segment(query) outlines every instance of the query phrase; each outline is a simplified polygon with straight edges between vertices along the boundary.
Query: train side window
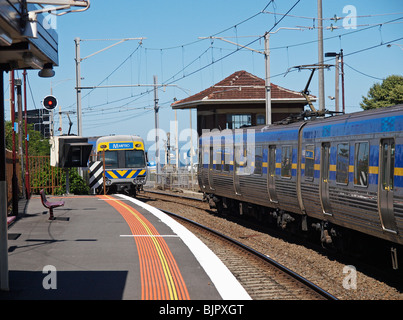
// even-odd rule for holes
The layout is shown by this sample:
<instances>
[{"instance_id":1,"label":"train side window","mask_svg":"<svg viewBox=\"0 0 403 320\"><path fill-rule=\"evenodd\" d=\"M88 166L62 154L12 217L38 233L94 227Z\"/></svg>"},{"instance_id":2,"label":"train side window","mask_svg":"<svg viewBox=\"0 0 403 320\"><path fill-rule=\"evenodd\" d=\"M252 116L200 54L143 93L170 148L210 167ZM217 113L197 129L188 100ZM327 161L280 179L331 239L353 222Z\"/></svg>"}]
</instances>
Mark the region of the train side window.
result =
<instances>
[{"instance_id":1,"label":"train side window","mask_svg":"<svg viewBox=\"0 0 403 320\"><path fill-rule=\"evenodd\" d=\"M337 145L337 154L336 175L336 182L338 183L347 185L348 183L349 167L349 144L347 143L341 143Z\"/></svg>"},{"instance_id":2,"label":"train side window","mask_svg":"<svg viewBox=\"0 0 403 320\"><path fill-rule=\"evenodd\" d=\"M242 154L241 148L238 144L236 147L235 145L234 155L234 157L235 171L237 175L240 171L240 166L241 152Z\"/></svg>"},{"instance_id":3,"label":"train side window","mask_svg":"<svg viewBox=\"0 0 403 320\"><path fill-rule=\"evenodd\" d=\"M292 147L290 146L284 146L282 147L281 164L281 176L287 178L291 178L292 166Z\"/></svg>"},{"instance_id":4,"label":"train side window","mask_svg":"<svg viewBox=\"0 0 403 320\"><path fill-rule=\"evenodd\" d=\"M262 147L260 146L256 146L255 149L255 157L254 172L252 172L256 175L262 175L262 166L263 160Z\"/></svg>"},{"instance_id":5,"label":"train side window","mask_svg":"<svg viewBox=\"0 0 403 320\"><path fill-rule=\"evenodd\" d=\"M369 161L369 142L361 142L355 144L355 152L354 175L354 183L356 186L360 186L364 187L368 186Z\"/></svg>"},{"instance_id":6,"label":"train side window","mask_svg":"<svg viewBox=\"0 0 403 320\"><path fill-rule=\"evenodd\" d=\"M209 163L211 167L209 168L213 168L214 160L214 151L213 146L210 146L210 150L209 155L210 156Z\"/></svg>"},{"instance_id":7,"label":"train side window","mask_svg":"<svg viewBox=\"0 0 403 320\"><path fill-rule=\"evenodd\" d=\"M305 176L306 180L310 180L312 181L314 177L314 164L315 160L314 145L306 145L305 154Z\"/></svg>"},{"instance_id":8,"label":"train side window","mask_svg":"<svg viewBox=\"0 0 403 320\"><path fill-rule=\"evenodd\" d=\"M223 171L228 172L230 171L230 158L231 154L230 153L229 148L224 148L226 147L222 146L222 149L224 153L223 158L224 160Z\"/></svg>"},{"instance_id":9,"label":"train side window","mask_svg":"<svg viewBox=\"0 0 403 320\"><path fill-rule=\"evenodd\" d=\"M216 168L214 168L218 171L221 171L222 169L222 151L223 150L219 149L217 150L216 151Z\"/></svg>"},{"instance_id":10,"label":"train side window","mask_svg":"<svg viewBox=\"0 0 403 320\"><path fill-rule=\"evenodd\" d=\"M270 146L269 147L268 164L268 174L272 177L276 176L275 175L276 161L276 146L272 145Z\"/></svg>"},{"instance_id":11,"label":"train side window","mask_svg":"<svg viewBox=\"0 0 403 320\"><path fill-rule=\"evenodd\" d=\"M207 165L210 163L210 149L208 145L203 145L202 147L203 153L202 164Z\"/></svg>"}]
</instances>

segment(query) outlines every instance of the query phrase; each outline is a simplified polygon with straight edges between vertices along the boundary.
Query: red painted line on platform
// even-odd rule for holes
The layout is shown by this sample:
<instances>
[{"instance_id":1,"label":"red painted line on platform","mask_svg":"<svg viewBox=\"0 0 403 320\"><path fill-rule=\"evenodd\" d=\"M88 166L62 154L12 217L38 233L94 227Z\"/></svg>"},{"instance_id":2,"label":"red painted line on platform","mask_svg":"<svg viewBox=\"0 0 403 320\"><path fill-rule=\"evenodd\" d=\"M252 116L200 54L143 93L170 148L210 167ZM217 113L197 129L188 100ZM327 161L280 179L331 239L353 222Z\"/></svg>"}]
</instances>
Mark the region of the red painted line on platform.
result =
<instances>
[{"instance_id":1,"label":"red painted line on platform","mask_svg":"<svg viewBox=\"0 0 403 320\"><path fill-rule=\"evenodd\" d=\"M104 200L114 200L112 201L106 201L121 214L129 226L133 235L135 235L134 240L137 246L140 264L141 286L142 290L141 297L144 300L186 300L190 299L188 291L185 283L178 266L166 242L151 223L140 213L132 207L121 201L109 196L96 196Z\"/></svg>"}]
</instances>

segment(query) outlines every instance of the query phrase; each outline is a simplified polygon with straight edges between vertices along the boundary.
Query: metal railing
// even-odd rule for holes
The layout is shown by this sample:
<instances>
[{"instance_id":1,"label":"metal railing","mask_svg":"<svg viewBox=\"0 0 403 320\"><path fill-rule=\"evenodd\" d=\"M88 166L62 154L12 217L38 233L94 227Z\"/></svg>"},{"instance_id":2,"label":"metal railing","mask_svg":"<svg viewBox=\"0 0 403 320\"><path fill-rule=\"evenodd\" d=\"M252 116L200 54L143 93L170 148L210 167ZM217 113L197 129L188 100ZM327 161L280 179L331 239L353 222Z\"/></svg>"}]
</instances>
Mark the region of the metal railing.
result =
<instances>
[{"instance_id":1,"label":"metal railing","mask_svg":"<svg viewBox=\"0 0 403 320\"><path fill-rule=\"evenodd\" d=\"M157 175L156 173L152 172L148 174L147 183L148 186L154 186L155 188L159 188L164 190L168 190L183 189L194 191L198 191L199 189L197 177L197 171L192 173L185 170L180 170L176 172L161 173Z\"/></svg>"},{"instance_id":2,"label":"metal railing","mask_svg":"<svg viewBox=\"0 0 403 320\"><path fill-rule=\"evenodd\" d=\"M63 170L64 169L50 166L50 156L29 156L29 162L30 184L32 194L39 194L40 189L44 189L47 194L51 194L60 193L63 187Z\"/></svg>"}]
</instances>

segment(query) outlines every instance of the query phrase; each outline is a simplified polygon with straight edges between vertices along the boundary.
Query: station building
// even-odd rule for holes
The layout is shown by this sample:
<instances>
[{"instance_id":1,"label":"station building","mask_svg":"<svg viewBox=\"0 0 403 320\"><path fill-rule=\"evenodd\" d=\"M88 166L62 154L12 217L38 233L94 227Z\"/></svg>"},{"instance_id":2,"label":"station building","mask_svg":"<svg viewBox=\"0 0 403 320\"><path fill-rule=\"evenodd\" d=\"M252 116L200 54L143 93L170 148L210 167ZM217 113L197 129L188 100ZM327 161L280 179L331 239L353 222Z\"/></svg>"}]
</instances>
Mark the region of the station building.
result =
<instances>
[{"instance_id":1,"label":"station building","mask_svg":"<svg viewBox=\"0 0 403 320\"><path fill-rule=\"evenodd\" d=\"M265 125L266 104L265 95L265 80L254 75L246 71L238 71L214 85L196 94L182 100L174 102L171 106L174 109L197 109L197 130L199 137L204 129L237 129L244 125L248 126ZM300 92L290 90L271 83L271 96L272 118L273 123L284 119L291 115L297 115L304 111L304 106L307 105L307 101ZM310 96L312 102L316 101L316 97Z\"/></svg>"}]
</instances>

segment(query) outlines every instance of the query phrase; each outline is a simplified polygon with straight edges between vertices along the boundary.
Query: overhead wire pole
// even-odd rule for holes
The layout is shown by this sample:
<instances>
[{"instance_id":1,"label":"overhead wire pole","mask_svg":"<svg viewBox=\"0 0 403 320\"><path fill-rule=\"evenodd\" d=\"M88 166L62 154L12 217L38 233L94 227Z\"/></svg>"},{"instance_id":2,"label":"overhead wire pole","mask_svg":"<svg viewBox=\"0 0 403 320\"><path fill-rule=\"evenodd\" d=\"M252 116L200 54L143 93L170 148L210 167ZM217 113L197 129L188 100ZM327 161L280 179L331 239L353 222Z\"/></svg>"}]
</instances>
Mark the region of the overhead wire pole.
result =
<instances>
[{"instance_id":1,"label":"overhead wire pole","mask_svg":"<svg viewBox=\"0 0 403 320\"><path fill-rule=\"evenodd\" d=\"M0 290L8 291L9 289L8 255L8 237L7 214L7 190L6 167L6 154L5 131L4 92L4 76L5 70L0 69L0 140Z\"/></svg>"},{"instance_id":2,"label":"overhead wire pole","mask_svg":"<svg viewBox=\"0 0 403 320\"><path fill-rule=\"evenodd\" d=\"M265 47L264 51L265 61L265 87L266 109L266 125L268 125L272 124L271 100L271 91L270 70L270 58L269 39L270 35L268 31L264 36L265 40Z\"/></svg>"},{"instance_id":3,"label":"overhead wire pole","mask_svg":"<svg viewBox=\"0 0 403 320\"><path fill-rule=\"evenodd\" d=\"M175 84L158 84L158 79L156 75L154 75L154 84L144 84L122 85L116 85L94 86L90 86L78 87L75 89L86 90L84 89L91 90L99 88L109 88L132 87L153 87L154 93L154 103L155 121L155 125L156 137L155 135L156 151L155 155L156 157L156 177L158 180L158 175L160 172L160 168L159 145L159 122L158 89L160 87L179 87Z\"/></svg>"},{"instance_id":4,"label":"overhead wire pole","mask_svg":"<svg viewBox=\"0 0 403 320\"><path fill-rule=\"evenodd\" d=\"M82 120L81 99L81 68L80 47L80 37L79 39L78 37L74 39L75 43L76 65L76 88L77 110L77 136L81 136L82 132L82 126L81 122Z\"/></svg>"},{"instance_id":5,"label":"overhead wire pole","mask_svg":"<svg viewBox=\"0 0 403 320\"><path fill-rule=\"evenodd\" d=\"M264 36L258 36L264 38L264 52L230 41L222 37L199 37L199 39L216 39L221 40L228 43L233 44L241 48L256 52L264 55L265 59L265 93L266 115L266 125L272 124L271 100L271 91L270 68L270 48L269 44L270 34L274 34L283 29L288 30L304 30L300 28L296 28L280 27L276 31L272 32L266 32Z\"/></svg>"},{"instance_id":6,"label":"overhead wire pole","mask_svg":"<svg viewBox=\"0 0 403 320\"><path fill-rule=\"evenodd\" d=\"M323 30L322 7L322 0L317 0L318 10L318 65L320 66L324 64L324 59L323 38ZM325 110L325 101L324 78L324 72L323 68L318 69L318 74L319 80L318 78L319 88L319 110L320 112Z\"/></svg>"},{"instance_id":7,"label":"overhead wire pole","mask_svg":"<svg viewBox=\"0 0 403 320\"><path fill-rule=\"evenodd\" d=\"M154 75L154 103L155 123L155 137L156 149L155 153L156 163L156 182L158 185L159 179L158 180L160 168L159 145L159 116L158 95L158 90L157 86L158 80L156 75Z\"/></svg>"},{"instance_id":8,"label":"overhead wire pole","mask_svg":"<svg viewBox=\"0 0 403 320\"><path fill-rule=\"evenodd\" d=\"M82 137L82 119L81 96L81 90L83 89L81 86L81 62L97 54L113 47L117 45L126 41L133 40L140 40L140 42L146 38L142 37L136 38L112 39L81 39L78 37L74 39L75 43L75 50L76 72L76 85L77 109L77 135ZM119 41L115 43L102 49L83 58L80 57L80 42L85 41L108 41L106 40Z\"/></svg>"}]
</instances>

